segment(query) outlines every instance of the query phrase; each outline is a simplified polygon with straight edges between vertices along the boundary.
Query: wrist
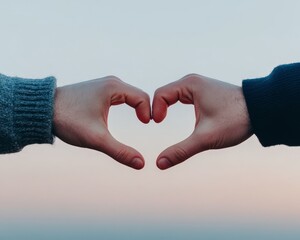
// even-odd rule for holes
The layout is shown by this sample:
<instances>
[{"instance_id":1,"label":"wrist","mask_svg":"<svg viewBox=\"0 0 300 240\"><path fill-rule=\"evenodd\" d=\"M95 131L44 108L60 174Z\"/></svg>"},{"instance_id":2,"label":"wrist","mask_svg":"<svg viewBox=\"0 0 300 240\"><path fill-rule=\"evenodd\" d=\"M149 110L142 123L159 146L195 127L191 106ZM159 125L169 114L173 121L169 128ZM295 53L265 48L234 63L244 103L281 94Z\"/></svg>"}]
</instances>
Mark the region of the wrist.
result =
<instances>
[{"instance_id":1,"label":"wrist","mask_svg":"<svg viewBox=\"0 0 300 240\"><path fill-rule=\"evenodd\" d=\"M61 105L61 87L57 87L55 90L54 98L53 113L53 124L52 129L53 135L57 136L57 132L61 123L60 119Z\"/></svg>"},{"instance_id":2,"label":"wrist","mask_svg":"<svg viewBox=\"0 0 300 240\"><path fill-rule=\"evenodd\" d=\"M249 133L253 134L252 126L251 124L250 117L247 106L244 94L242 88L243 87L239 87L237 98L237 102L240 110L240 116L242 125L247 129Z\"/></svg>"}]
</instances>

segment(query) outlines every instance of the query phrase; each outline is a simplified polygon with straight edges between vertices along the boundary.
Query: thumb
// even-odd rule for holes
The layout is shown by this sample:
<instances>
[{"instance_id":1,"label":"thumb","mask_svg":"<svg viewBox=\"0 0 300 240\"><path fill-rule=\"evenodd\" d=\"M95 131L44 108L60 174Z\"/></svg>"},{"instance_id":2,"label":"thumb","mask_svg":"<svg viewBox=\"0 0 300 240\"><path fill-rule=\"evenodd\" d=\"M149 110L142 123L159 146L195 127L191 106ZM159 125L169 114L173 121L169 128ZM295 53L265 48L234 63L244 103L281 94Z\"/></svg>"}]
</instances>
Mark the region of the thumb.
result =
<instances>
[{"instance_id":1,"label":"thumb","mask_svg":"<svg viewBox=\"0 0 300 240\"><path fill-rule=\"evenodd\" d=\"M109 131L107 131L103 140L98 143L97 150L98 150L108 155L120 163L138 170L143 168L145 164L143 156L137 150L118 141L111 135Z\"/></svg>"},{"instance_id":2,"label":"thumb","mask_svg":"<svg viewBox=\"0 0 300 240\"><path fill-rule=\"evenodd\" d=\"M163 170L167 169L180 163L183 162L194 155L205 150L205 148L201 143L201 139L194 133L184 140L176 144L171 146L166 149L158 156L157 161L157 167Z\"/></svg>"}]
</instances>

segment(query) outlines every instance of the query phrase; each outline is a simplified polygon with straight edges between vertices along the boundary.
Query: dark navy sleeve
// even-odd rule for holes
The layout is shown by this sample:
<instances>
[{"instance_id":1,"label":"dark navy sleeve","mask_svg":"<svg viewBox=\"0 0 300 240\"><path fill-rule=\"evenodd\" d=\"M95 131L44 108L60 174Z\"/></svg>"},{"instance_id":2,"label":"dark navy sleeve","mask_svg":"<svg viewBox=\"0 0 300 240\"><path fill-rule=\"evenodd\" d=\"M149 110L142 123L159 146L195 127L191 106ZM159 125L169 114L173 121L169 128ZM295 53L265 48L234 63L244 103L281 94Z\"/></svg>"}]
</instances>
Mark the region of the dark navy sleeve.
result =
<instances>
[{"instance_id":1,"label":"dark navy sleeve","mask_svg":"<svg viewBox=\"0 0 300 240\"><path fill-rule=\"evenodd\" d=\"M291 146L300 146L300 63L292 63L294 64L281 65L275 68L268 76L261 78L248 80L244 80L242 86L248 110L253 131L263 146L270 146L279 144L283 144Z\"/></svg>"},{"instance_id":2,"label":"dark navy sleeve","mask_svg":"<svg viewBox=\"0 0 300 240\"><path fill-rule=\"evenodd\" d=\"M300 63L294 63L292 64L280 65L273 70L270 75L262 78L244 80L242 86L248 110L253 131L263 146L270 146L279 144L283 144L291 146L300 146Z\"/></svg>"}]
</instances>

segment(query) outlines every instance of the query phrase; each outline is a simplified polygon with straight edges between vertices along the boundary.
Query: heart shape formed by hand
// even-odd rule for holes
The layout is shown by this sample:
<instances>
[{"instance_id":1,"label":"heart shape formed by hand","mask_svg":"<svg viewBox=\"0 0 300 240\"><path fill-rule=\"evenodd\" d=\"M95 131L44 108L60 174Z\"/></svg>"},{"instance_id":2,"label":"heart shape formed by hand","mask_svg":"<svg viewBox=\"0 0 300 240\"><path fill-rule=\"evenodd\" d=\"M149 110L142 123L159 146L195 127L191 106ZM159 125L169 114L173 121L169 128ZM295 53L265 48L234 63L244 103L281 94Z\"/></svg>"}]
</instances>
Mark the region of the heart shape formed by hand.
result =
<instances>
[{"instance_id":1,"label":"heart shape formed by hand","mask_svg":"<svg viewBox=\"0 0 300 240\"><path fill-rule=\"evenodd\" d=\"M57 88L55 95L54 132L59 138L68 143L76 146L94 149L105 153L121 163L136 169L144 168L144 158L137 150L118 141L109 133L107 126L107 119L110 106L126 103L135 109L138 118L142 123L147 123L152 119L159 124L166 117L168 107L179 101L185 104L193 104L195 108L196 122L194 131L188 138L164 150L157 158L157 166L161 169L166 169L184 161L190 157L204 150L228 147L238 144L252 135L249 118L241 88L240 87L198 75L192 74L158 89L155 93L152 105L152 114L150 100L148 94L137 88L125 83L113 76L103 78Z\"/></svg>"},{"instance_id":2,"label":"heart shape formed by hand","mask_svg":"<svg viewBox=\"0 0 300 240\"><path fill-rule=\"evenodd\" d=\"M141 90L123 82L114 76L108 76L108 77L57 88L55 95L54 120L54 134L66 143L77 146L97 150L106 154L123 164L139 170L144 167L144 160L142 154L133 148L117 141L109 132L107 126L107 120L110 106L117 105L125 103L134 108L135 108L138 119L144 123L148 123L151 118L150 96Z\"/></svg>"},{"instance_id":3,"label":"heart shape formed by hand","mask_svg":"<svg viewBox=\"0 0 300 240\"><path fill-rule=\"evenodd\" d=\"M152 114L154 121L158 123L165 119L167 112L167 108L178 101L185 104L194 104L196 118L195 129L189 137L182 141L164 150L157 158L157 166L161 169L166 169L184 161L196 154L209 149L216 149L228 147L241 143L252 135L249 117L242 91L240 87L213 79L195 74L190 74L177 81L160 88L155 93L152 108Z\"/></svg>"}]
</instances>

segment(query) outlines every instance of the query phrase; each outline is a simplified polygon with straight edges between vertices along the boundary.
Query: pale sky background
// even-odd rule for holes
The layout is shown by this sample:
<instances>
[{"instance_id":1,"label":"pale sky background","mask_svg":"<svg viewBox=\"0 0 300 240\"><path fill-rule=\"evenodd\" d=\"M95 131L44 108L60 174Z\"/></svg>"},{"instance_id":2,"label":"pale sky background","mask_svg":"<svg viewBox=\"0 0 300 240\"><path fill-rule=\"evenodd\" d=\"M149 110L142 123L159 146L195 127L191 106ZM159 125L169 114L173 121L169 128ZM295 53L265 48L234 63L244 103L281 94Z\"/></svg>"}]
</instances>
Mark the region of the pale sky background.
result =
<instances>
[{"instance_id":1,"label":"pale sky background","mask_svg":"<svg viewBox=\"0 0 300 240\"><path fill-rule=\"evenodd\" d=\"M162 239L167 236L177 239L197 239L206 236L222 232L223 239L230 238L234 231L223 233L222 229L228 225L232 229L255 228L270 233L269 229L279 229L282 239L287 239L287 229L297 229L300 225L300 149L280 146L263 149L255 136L235 148L202 153L182 164L166 171L161 171L155 167L155 159L163 149L189 135L194 125L193 106L178 104L169 110L168 118L161 124L151 123L145 126L137 120L133 110L124 105L112 107L109 118L110 129L116 138L138 149L145 156L146 166L142 171L136 171L119 164L102 153L68 146L57 139L54 145L27 146L21 153L0 156L0 236L19 233L14 239L26 239L23 234L29 234L27 239L32 239L43 231L55 232L69 232L93 226L96 235L106 239L132 239L147 235L151 239ZM165 1L161 0L143 1L132 0L122 1L57 1L0 1L0 72L6 75L35 78L53 75L57 78L59 86L111 75L116 75L128 83L143 89L152 97L155 89L191 73L197 73L241 86L242 79L261 77L269 74L276 65L300 61L299 1L245 1L241 0L213 1ZM275 239L274 235L265 237L257 230L256 239ZM175 235L171 235L172 229L177 231ZM49 225L56 231L50 231Z\"/></svg>"}]
</instances>

